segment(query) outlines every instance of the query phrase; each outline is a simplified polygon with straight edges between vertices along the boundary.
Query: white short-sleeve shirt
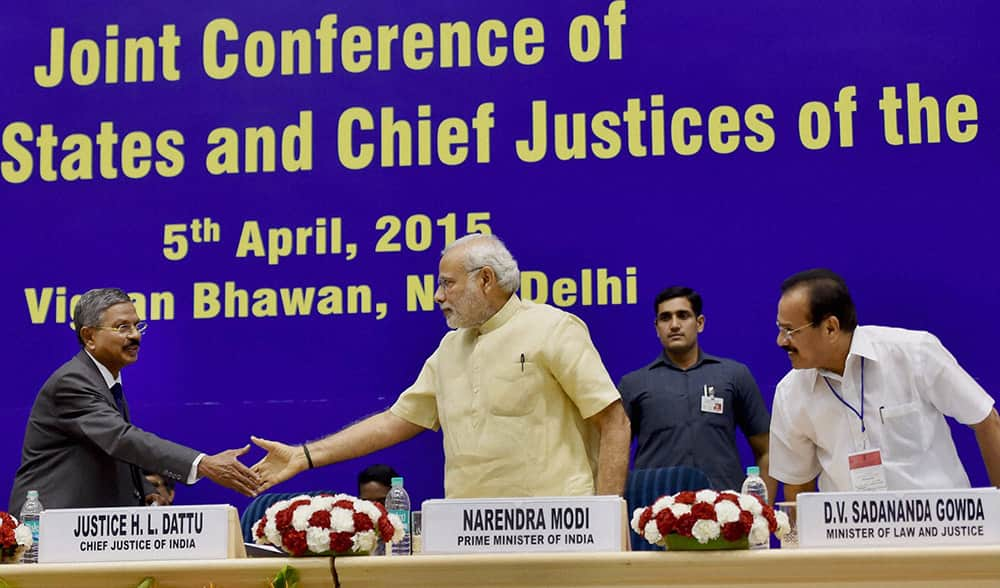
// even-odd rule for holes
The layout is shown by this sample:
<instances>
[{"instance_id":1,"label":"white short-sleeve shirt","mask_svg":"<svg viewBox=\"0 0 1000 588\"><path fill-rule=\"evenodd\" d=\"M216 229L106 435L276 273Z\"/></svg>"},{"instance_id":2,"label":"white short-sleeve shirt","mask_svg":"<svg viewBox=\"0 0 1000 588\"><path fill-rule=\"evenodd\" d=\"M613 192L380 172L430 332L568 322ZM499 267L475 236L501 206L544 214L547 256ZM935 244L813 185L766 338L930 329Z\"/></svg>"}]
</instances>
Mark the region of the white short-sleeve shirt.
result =
<instances>
[{"instance_id":1,"label":"white short-sleeve shirt","mask_svg":"<svg viewBox=\"0 0 1000 588\"><path fill-rule=\"evenodd\" d=\"M962 488L969 487L968 476L958 456L944 415L968 425L979 423L989 415L995 401L959 364L935 336L926 332L865 325L855 329L843 376L817 369L792 370L777 384L770 433L770 475L784 483L801 484L818 477L820 491L852 491L847 455L866 448L880 448L889 490ZM864 381L864 434L856 411L861 412L862 364ZM843 403L831 391L824 377L843 399Z\"/></svg>"}]
</instances>

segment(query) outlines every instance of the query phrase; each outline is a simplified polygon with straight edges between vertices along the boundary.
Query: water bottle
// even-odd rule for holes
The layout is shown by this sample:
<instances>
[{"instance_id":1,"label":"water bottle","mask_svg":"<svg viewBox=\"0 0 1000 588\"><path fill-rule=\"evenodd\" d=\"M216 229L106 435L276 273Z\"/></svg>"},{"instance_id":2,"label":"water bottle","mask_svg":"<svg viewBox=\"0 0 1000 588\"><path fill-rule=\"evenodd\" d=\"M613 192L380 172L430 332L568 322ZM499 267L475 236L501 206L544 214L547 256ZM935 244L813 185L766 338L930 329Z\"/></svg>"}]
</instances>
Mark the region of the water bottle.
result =
<instances>
[{"instance_id":1,"label":"water bottle","mask_svg":"<svg viewBox=\"0 0 1000 588\"><path fill-rule=\"evenodd\" d=\"M750 466L746 468L747 476L742 485L741 493L756 496L762 500L764 504L768 504L768 496L766 484L759 474L759 466ZM757 543L751 542L749 546L752 549L770 549L770 543L769 538L761 542Z\"/></svg>"},{"instance_id":2,"label":"water bottle","mask_svg":"<svg viewBox=\"0 0 1000 588\"><path fill-rule=\"evenodd\" d=\"M397 542L387 543L386 550L386 555L411 555L410 544L411 537L410 526L410 498L403 486L403 477L392 477L391 482L391 487L385 501L385 505L388 512L397 516L402 523L404 530L404 537Z\"/></svg>"},{"instance_id":3,"label":"water bottle","mask_svg":"<svg viewBox=\"0 0 1000 588\"><path fill-rule=\"evenodd\" d=\"M38 563L39 535L39 516L43 509L36 490L29 490L27 493L27 498L20 512L21 522L27 526L31 531L33 540L32 546L25 552L22 559L22 563Z\"/></svg>"}]
</instances>

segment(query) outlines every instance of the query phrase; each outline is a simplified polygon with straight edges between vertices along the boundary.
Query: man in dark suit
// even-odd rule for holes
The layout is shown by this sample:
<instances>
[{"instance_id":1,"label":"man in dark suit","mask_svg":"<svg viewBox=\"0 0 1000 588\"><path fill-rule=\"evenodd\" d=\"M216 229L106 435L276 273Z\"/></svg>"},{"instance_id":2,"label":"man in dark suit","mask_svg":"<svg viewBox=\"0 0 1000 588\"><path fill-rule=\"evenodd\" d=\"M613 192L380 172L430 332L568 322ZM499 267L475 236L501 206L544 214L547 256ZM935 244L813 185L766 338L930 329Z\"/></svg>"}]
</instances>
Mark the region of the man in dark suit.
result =
<instances>
[{"instance_id":1,"label":"man in dark suit","mask_svg":"<svg viewBox=\"0 0 1000 588\"><path fill-rule=\"evenodd\" d=\"M74 325L82 350L52 374L38 393L26 427L21 460L10 496L10 512L19 513L28 490L37 490L45 508L67 508L133 506L152 502L153 490L142 478L142 469L160 473L168 478L190 484L203 477L246 495L256 495L259 486L258 477L236 458L248 451L249 446L208 455L161 438L132 425L121 387L121 370L136 361L142 334L148 325L139 320L134 306L126 293L118 289L93 289L83 295L74 310Z\"/></svg>"}]
</instances>

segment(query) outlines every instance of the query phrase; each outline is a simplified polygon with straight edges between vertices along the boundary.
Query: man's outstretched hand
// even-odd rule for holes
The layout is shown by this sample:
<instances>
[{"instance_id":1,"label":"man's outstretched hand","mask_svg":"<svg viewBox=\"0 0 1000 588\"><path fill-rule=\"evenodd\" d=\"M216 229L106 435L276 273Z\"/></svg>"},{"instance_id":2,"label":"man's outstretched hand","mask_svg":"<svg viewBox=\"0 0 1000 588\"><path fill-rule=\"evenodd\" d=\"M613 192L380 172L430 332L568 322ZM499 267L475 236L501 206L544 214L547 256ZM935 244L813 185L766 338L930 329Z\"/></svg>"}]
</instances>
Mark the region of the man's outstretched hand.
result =
<instances>
[{"instance_id":1,"label":"man's outstretched hand","mask_svg":"<svg viewBox=\"0 0 1000 588\"><path fill-rule=\"evenodd\" d=\"M250 450L249 444L241 448L228 450L212 455L206 455L198 464L198 476L207 478L220 485L234 490L246 496L255 496L263 491L260 478L256 473L239 461L238 457L243 455Z\"/></svg>"},{"instance_id":2,"label":"man's outstretched hand","mask_svg":"<svg viewBox=\"0 0 1000 588\"><path fill-rule=\"evenodd\" d=\"M279 483L287 480L306 469L304 452L301 446L293 446L252 436L251 441L260 448L264 449L267 453L263 458L253 465L251 469L260 481L260 491L265 491Z\"/></svg>"}]
</instances>

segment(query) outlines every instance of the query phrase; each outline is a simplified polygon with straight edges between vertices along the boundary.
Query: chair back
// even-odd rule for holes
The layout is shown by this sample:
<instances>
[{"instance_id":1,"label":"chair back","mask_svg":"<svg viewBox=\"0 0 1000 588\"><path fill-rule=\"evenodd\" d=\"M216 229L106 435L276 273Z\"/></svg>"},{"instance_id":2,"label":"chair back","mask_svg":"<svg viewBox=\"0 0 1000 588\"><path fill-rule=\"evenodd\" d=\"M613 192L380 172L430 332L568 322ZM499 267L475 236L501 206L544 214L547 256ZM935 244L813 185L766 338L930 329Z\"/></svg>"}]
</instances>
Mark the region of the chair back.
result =
<instances>
[{"instance_id":1,"label":"chair back","mask_svg":"<svg viewBox=\"0 0 1000 588\"><path fill-rule=\"evenodd\" d=\"M279 501L288 499L305 494L311 496L322 494L335 494L332 491L320 490L314 491L293 492L281 493L267 493L261 494L253 499L240 516L240 523L245 543L255 543L255 538L253 535L253 526L264 514L267 508Z\"/></svg>"},{"instance_id":2,"label":"chair back","mask_svg":"<svg viewBox=\"0 0 1000 588\"><path fill-rule=\"evenodd\" d=\"M635 509L651 505L659 497L687 490L699 490L710 488L710 483L706 475L700 470L685 466L663 468L639 469L630 471L627 478L625 496L628 507L628 513L630 518ZM660 550L661 548L650 543L631 530L632 550Z\"/></svg>"}]
</instances>

